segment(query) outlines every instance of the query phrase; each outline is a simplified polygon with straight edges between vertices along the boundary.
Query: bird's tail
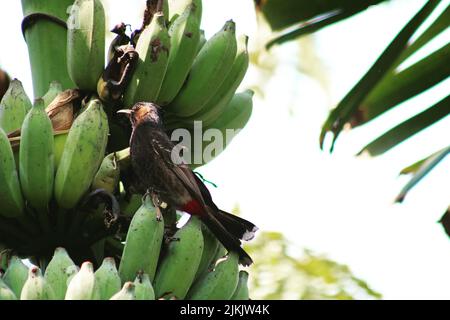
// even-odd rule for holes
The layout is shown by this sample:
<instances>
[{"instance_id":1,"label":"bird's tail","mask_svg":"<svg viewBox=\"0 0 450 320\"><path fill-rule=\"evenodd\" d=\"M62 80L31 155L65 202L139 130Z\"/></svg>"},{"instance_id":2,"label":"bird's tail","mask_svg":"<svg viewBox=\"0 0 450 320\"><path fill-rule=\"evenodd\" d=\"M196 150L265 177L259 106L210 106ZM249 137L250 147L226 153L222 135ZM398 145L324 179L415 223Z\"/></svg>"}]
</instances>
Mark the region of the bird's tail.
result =
<instances>
[{"instance_id":1,"label":"bird's tail","mask_svg":"<svg viewBox=\"0 0 450 320\"><path fill-rule=\"evenodd\" d=\"M239 256L239 262L244 266L250 266L253 262L251 258L241 246L241 239L245 240L249 240L253 238L257 228L255 225L248 221L223 211L220 211L215 214L211 212L205 217L204 222L210 230L217 238L227 250L236 252Z\"/></svg>"},{"instance_id":2,"label":"bird's tail","mask_svg":"<svg viewBox=\"0 0 450 320\"><path fill-rule=\"evenodd\" d=\"M215 215L228 232L229 232L236 237L242 240L247 241L254 239L255 234L258 229L253 223L237 216L224 211L220 210L219 215Z\"/></svg>"}]
</instances>

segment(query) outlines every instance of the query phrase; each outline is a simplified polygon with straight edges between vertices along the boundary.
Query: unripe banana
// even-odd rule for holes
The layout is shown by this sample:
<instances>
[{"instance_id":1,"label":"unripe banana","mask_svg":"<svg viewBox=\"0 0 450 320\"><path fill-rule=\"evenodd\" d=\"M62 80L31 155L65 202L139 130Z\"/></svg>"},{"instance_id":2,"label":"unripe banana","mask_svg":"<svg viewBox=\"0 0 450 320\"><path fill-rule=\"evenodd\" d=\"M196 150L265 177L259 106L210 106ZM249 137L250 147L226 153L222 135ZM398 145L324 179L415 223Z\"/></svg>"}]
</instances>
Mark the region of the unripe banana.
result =
<instances>
[{"instance_id":1,"label":"unripe banana","mask_svg":"<svg viewBox=\"0 0 450 320\"><path fill-rule=\"evenodd\" d=\"M92 99L88 104L86 108L75 120L69 132L57 171L55 179L55 198L60 207L67 209L74 208L80 199L89 188L104 156L107 143L109 129L107 116L103 110L103 106L99 99Z\"/></svg>"},{"instance_id":2,"label":"unripe banana","mask_svg":"<svg viewBox=\"0 0 450 320\"><path fill-rule=\"evenodd\" d=\"M61 83L57 81L54 81L50 83L49 89L45 95L42 98L44 102L45 108L47 108L54 99L63 91Z\"/></svg>"},{"instance_id":3,"label":"unripe banana","mask_svg":"<svg viewBox=\"0 0 450 320\"><path fill-rule=\"evenodd\" d=\"M124 102L125 106L130 107L135 103L140 101L155 102L158 96L167 68L169 58L170 40L164 17L162 13L156 13L151 22L142 32L137 43L136 50L139 55L139 60L130 82L124 96Z\"/></svg>"},{"instance_id":4,"label":"unripe banana","mask_svg":"<svg viewBox=\"0 0 450 320\"><path fill-rule=\"evenodd\" d=\"M198 279L206 272L213 262L220 243L211 231L202 223L202 229L204 241L204 248L202 254L201 260L196 274L195 279Z\"/></svg>"},{"instance_id":5,"label":"unripe banana","mask_svg":"<svg viewBox=\"0 0 450 320\"><path fill-rule=\"evenodd\" d=\"M197 55L203 47L207 41L205 33L206 32L202 29L200 29L200 36L198 45L197 50Z\"/></svg>"},{"instance_id":6,"label":"unripe banana","mask_svg":"<svg viewBox=\"0 0 450 320\"><path fill-rule=\"evenodd\" d=\"M0 102L0 128L4 130L7 134L21 128L22 123L27 113L31 108L32 104L25 92L21 82L17 79L13 79L10 83L8 89L3 97Z\"/></svg>"},{"instance_id":7,"label":"unripe banana","mask_svg":"<svg viewBox=\"0 0 450 320\"><path fill-rule=\"evenodd\" d=\"M210 270L212 270L216 267L215 266L219 260L226 256L227 252L227 250L220 242L216 252L211 264L209 267Z\"/></svg>"},{"instance_id":8,"label":"unripe banana","mask_svg":"<svg viewBox=\"0 0 450 320\"><path fill-rule=\"evenodd\" d=\"M97 88L97 83L104 69L105 63L105 14L103 6L100 0L76 0L71 8L69 21L73 22L68 24L67 45L67 59L69 76L79 89L93 91L95 92Z\"/></svg>"},{"instance_id":9,"label":"unripe banana","mask_svg":"<svg viewBox=\"0 0 450 320\"><path fill-rule=\"evenodd\" d=\"M15 158L9 141L4 131L0 127L0 206L0 215L9 218L23 217L24 203L16 167Z\"/></svg>"},{"instance_id":10,"label":"unripe banana","mask_svg":"<svg viewBox=\"0 0 450 320\"><path fill-rule=\"evenodd\" d=\"M249 300L248 281L248 279L249 275L247 271L241 270L239 273L239 278L238 285L230 300Z\"/></svg>"},{"instance_id":11,"label":"unripe banana","mask_svg":"<svg viewBox=\"0 0 450 320\"><path fill-rule=\"evenodd\" d=\"M249 56L247 47L248 41L248 37L245 35L238 37L238 42L237 53L230 71L227 75L224 81L216 93L203 107L200 112L193 116L193 120L200 120L205 127L210 125L216 121L225 110L225 109L230 102L243 79L247 71L249 64Z\"/></svg>"},{"instance_id":12,"label":"unripe banana","mask_svg":"<svg viewBox=\"0 0 450 320\"><path fill-rule=\"evenodd\" d=\"M117 161L116 153L111 153L104 158L101 164L99 169L96 174L92 183L92 190L100 189L104 189L112 194L116 189L118 185L120 177L120 168Z\"/></svg>"},{"instance_id":13,"label":"unripe banana","mask_svg":"<svg viewBox=\"0 0 450 320\"><path fill-rule=\"evenodd\" d=\"M136 300L135 289L135 284L134 286L133 282L126 282L121 290L113 296L112 296L110 300Z\"/></svg>"},{"instance_id":14,"label":"unripe banana","mask_svg":"<svg viewBox=\"0 0 450 320\"><path fill-rule=\"evenodd\" d=\"M239 256L235 253L231 253L226 257L220 260L219 260L214 270L203 276L191 289L188 296L188 299L195 300L229 300L235 291L237 287L239 279Z\"/></svg>"},{"instance_id":15,"label":"unripe banana","mask_svg":"<svg viewBox=\"0 0 450 320\"><path fill-rule=\"evenodd\" d=\"M0 301L5 300L17 300L17 297L12 290L8 287L4 281L0 278Z\"/></svg>"},{"instance_id":16,"label":"unripe banana","mask_svg":"<svg viewBox=\"0 0 450 320\"><path fill-rule=\"evenodd\" d=\"M54 154L55 170L57 170L59 166L64 149L66 141L68 136L68 132L63 133L63 132L54 135Z\"/></svg>"},{"instance_id":17,"label":"unripe banana","mask_svg":"<svg viewBox=\"0 0 450 320\"><path fill-rule=\"evenodd\" d=\"M116 266L114 258L108 257L103 260L101 267L95 272L95 280L99 293L99 300L108 300L116 293L121 289L121 282Z\"/></svg>"},{"instance_id":18,"label":"unripe banana","mask_svg":"<svg viewBox=\"0 0 450 320\"><path fill-rule=\"evenodd\" d=\"M78 273L77 272L68 285L67 292L66 290L65 300L92 300L98 298L98 293L97 288L95 282L95 277L92 263L88 262L84 262L81 267Z\"/></svg>"},{"instance_id":19,"label":"unripe banana","mask_svg":"<svg viewBox=\"0 0 450 320\"><path fill-rule=\"evenodd\" d=\"M67 288L67 282L70 275L67 271L69 267L76 267L74 263L64 248L59 247L55 249L53 257L47 267L44 276L46 280L53 290L54 294L56 300L63 300L65 296Z\"/></svg>"},{"instance_id":20,"label":"unripe banana","mask_svg":"<svg viewBox=\"0 0 450 320\"><path fill-rule=\"evenodd\" d=\"M166 105L172 101L178 93L187 77L196 56L200 39L200 21L196 12L198 9L195 4L190 4L186 9L181 16L176 19L169 29L170 41L170 49L168 65L157 101L158 104L162 106Z\"/></svg>"},{"instance_id":21,"label":"unripe banana","mask_svg":"<svg viewBox=\"0 0 450 320\"><path fill-rule=\"evenodd\" d=\"M222 140L212 142L205 140L202 148L190 148L190 154L191 160L200 159L202 163L197 163L192 162L191 168L193 169L197 167L205 164L219 155L231 142L234 138L245 126L249 120L252 112L253 106L252 98L253 96L253 91L249 90L243 91L245 92L235 94L230 102L225 109L221 116L208 127L202 128L202 132L196 132L191 134L198 134L202 135L209 129L219 130L220 136L215 137ZM215 148L215 143L220 143L223 148Z\"/></svg>"},{"instance_id":22,"label":"unripe banana","mask_svg":"<svg viewBox=\"0 0 450 320\"><path fill-rule=\"evenodd\" d=\"M189 117L200 111L207 101L211 99L216 93L230 70L236 55L237 47L235 32L235 23L231 20L226 22L223 28L210 39L206 43L200 51L193 64L187 79L177 96L170 105L171 112L182 117Z\"/></svg>"},{"instance_id":23,"label":"unripe banana","mask_svg":"<svg viewBox=\"0 0 450 320\"><path fill-rule=\"evenodd\" d=\"M22 289L28 277L28 271L29 273L28 267L24 264L20 258L16 256L12 256L9 262L9 265L3 277L3 279L8 287L15 293L16 297L20 297Z\"/></svg>"},{"instance_id":24,"label":"unripe banana","mask_svg":"<svg viewBox=\"0 0 450 320\"><path fill-rule=\"evenodd\" d=\"M239 130L244 128L251 116L252 111L253 107L253 102L252 100L254 93L252 90L246 90L243 92L235 94L230 102L226 107L225 110L217 120L208 127L211 128L216 128L222 131L225 137L226 129Z\"/></svg>"},{"instance_id":25,"label":"unripe banana","mask_svg":"<svg viewBox=\"0 0 450 320\"><path fill-rule=\"evenodd\" d=\"M202 0L168 0L168 4L170 20L176 15L181 16L189 5L194 4L198 9L196 12L196 14L198 21L201 21L202 15Z\"/></svg>"},{"instance_id":26,"label":"unripe banana","mask_svg":"<svg viewBox=\"0 0 450 320\"><path fill-rule=\"evenodd\" d=\"M120 206L122 214L127 217L133 217L134 215L141 206L142 204L142 197L144 197L140 194L132 194L129 200L122 199L120 202Z\"/></svg>"},{"instance_id":27,"label":"unripe banana","mask_svg":"<svg viewBox=\"0 0 450 320\"><path fill-rule=\"evenodd\" d=\"M53 194L54 176L54 141L52 124L45 110L44 99L36 99L33 107L28 113L22 125L19 158L19 171L22 190L25 197L33 208L38 210L40 216L46 214L45 210ZM48 220L48 217L42 217L43 220Z\"/></svg>"},{"instance_id":28,"label":"unripe banana","mask_svg":"<svg viewBox=\"0 0 450 320\"><path fill-rule=\"evenodd\" d=\"M158 220L157 213L149 196L145 198L141 206L134 215L129 228L119 268L119 272L122 282L130 281L134 281L137 273L141 271L147 274L153 280L157 266L164 230L164 224L162 216Z\"/></svg>"},{"instance_id":29,"label":"unripe banana","mask_svg":"<svg viewBox=\"0 0 450 320\"><path fill-rule=\"evenodd\" d=\"M20 300L54 300L54 294L52 289L43 276L40 269L34 266L34 267L30 268L29 272L28 277L21 291Z\"/></svg>"},{"instance_id":30,"label":"unripe banana","mask_svg":"<svg viewBox=\"0 0 450 320\"><path fill-rule=\"evenodd\" d=\"M186 225L185 225L174 234L174 239L169 245L166 254L159 266L155 279L154 289L157 298L166 297L174 297L177 299L184 299L190 287L193 282L200 263L204 245L204 243L200 220L195 217L191 217Z\"/></svg>"},{"instance_id":31,"label":"unripe banana","mask_svg":"<svg viewBox=\"0 0 450 320\"><path fill-rule=\"evenodd\" d=\"M135 288L136 301L137 300L155 300L155 295L154 290L149 277L147 274L142 273L138 273L138 274L134 282Z\"/></svg>"},{"instance_id":32,"label":"unripe banana","mask_svg":"<svg viewBox=\"0 0 450 320\"><path fill-rule=\"evenodd\" d=\"M67 266L65 273L66 278L67 276L66 285L66 291L67 293L67 288L69 284L78 272L79 272L80 268L76 265L72 265L68 267Z\"/></svg>"}]
</instances>

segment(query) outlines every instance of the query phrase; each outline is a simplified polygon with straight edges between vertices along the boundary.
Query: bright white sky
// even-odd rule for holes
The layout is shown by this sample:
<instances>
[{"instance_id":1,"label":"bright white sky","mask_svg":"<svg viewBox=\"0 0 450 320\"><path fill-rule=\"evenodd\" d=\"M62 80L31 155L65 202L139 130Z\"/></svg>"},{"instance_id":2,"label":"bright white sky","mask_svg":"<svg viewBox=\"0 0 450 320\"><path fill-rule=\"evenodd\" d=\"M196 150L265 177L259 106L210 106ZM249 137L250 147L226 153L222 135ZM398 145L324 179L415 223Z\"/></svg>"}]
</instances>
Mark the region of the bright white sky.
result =
<instances>
[{"instance_id":1,"label":"bright white sky","mask_svg":"<svg viewBox=\"0 0 450 320\"><path fill-rule=\"evenodd\" d=\"M392 205L393 198L408 179L396 176L404 166L447 145L450 131L450 117L446 119L380 158L357 158L353 156L364 144L401 119L427 107L449 93L450 81L405 104L370 125L341 136L333 156L319 150L318 143L320 128L328 113L362 75L409 18L423 4L424 0L396 0L375 7L349 20L319 32L314 39L330 85L329 92L325 92L315 80L299 74L294 68L299 51L296 44L287 44L272 51L282 59L267 89L264 100L256 97L253 116L249 124L222 155L199 171L208 179L218 184L218 188L211 190L218 204L228 211L239 203L244 217L253 221L263 230L280 230L298 246L307 247L350 266L354 273L388 298L450 298L450 240L437 222L449 204L450 158L447 159L416 187L402 205ZM32 90L27 51L20 30L21 14L20 1L5 0L0 10L0 30L8 33L8 40L0 54L0 63L12 76L20 79L31 96ZM215 33L230 17L236 21L239 34L244 32L255 39L256 23L251 0L205 0L203 26L208 37ZM143 0L121 1L103 0L110 4L110 28L119 21L140 25ZM258 73L251 69L242 88L249 87L257 81ZM449 41L448 33L440 41ZM443 1L442 8L448 5L450 1Z\"/></svg>"}]
</instances>

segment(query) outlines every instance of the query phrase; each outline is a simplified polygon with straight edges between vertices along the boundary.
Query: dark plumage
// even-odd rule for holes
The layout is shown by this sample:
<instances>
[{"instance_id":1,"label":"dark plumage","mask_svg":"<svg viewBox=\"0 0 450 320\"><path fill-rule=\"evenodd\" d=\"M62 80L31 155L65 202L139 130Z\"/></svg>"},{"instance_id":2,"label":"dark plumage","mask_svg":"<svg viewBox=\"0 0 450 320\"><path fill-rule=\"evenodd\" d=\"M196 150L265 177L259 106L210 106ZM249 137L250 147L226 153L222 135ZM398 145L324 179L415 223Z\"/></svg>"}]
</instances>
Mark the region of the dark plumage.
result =
<instances>
[{"instance_id":1,"label":"dark plumage","mask_svg":"<svg viewBox=\"0 0 450 320\"><path fill-rule=\"evenodd\" d=\"M160 115L159 107L155 104L142 102L135 104L131 110L124 111L129 114L133 130L130 141L131 166L134 177L134 187L142 193L149 192L156 201L155 205L164 206L164 203L176 209L199 217L224 246L229 250L237 252L240 257L240 263L244 265L250 265L253 261L241 247L241 240L248 240L252 239L257 228L250 222L221 210L214 203L210 193L204 184L180 158L176 152L172 154L174 144L164 130Z\"/></svg>"}]
</instances>

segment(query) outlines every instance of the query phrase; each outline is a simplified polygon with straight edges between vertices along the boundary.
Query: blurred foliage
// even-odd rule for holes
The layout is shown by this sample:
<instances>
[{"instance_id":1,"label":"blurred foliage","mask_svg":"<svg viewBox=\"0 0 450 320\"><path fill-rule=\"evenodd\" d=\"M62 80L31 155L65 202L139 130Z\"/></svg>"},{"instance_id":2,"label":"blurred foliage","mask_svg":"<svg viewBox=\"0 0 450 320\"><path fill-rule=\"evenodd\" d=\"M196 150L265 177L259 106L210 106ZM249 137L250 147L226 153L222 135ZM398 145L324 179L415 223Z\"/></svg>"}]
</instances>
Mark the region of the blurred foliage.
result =
<instances>
[{"instance_id":1,"label":"blurred foliage","mask_svg":"<svg viewBox=\"0 0 450 320\"><path fill-rule=\"evenodd\" d=\"M303 250L290 243L280 232L261 232L246 248L255 261L250 270L250 291L252 299L269 299L273 300L284 299L336 299L341 300L364 299L380 299L382 295L371 289L366 282L354 276L348 267L331 260L322 255L318 255L309 250Z\"/></svg>"},{"instance_id":2,"label":"blurred foliage","mask_svg":"<svg viewBox=\"0 0 450 320\"><path fill-rule=\"evenodd\" d=\"M351 129L368 123L386 112L434 87L450 77L450 43L445 43L424 57L414 60L415 54L439 36L450 31L450 6L447 2L439 0L427 0L418 12L409 20L370 68L330 113L323 126L320 142L323 149L327 134L333 135L329 151L332 152L338 137L345 128ZM271 41L268 45L279 44L299 37L341 20L363 10L371 5L377 4L383 1L309 0L268 0L254 1L261 20L265 20L273 32L300 22L297 27ZM367 153L374 157L382 154L446 117L450 114L450 96L445 96L423 111L395 125L362 148L359 154ZM441 152L437 151L422 161L415 160L413 164L403 170L402 173L413 174L412 178L397 197L397 201L402 201L408 192L446 156L447 151ZM427 26L418 34L418 31L426 22ZM350 54L352 48L348 48Z\"/></svg>"},{"instance_id":3,"label":"blurred foliage","mask_svg":"<svg viewBox=\"0 0 450 320\"><path fill-rule=\"evenodd\" d=\"M314 32L328 25L349 17L364 10L370 6L387 0L361 0L357 1L353 0L254 0L257 11L267 20L272 30L276 31L287 30L268 43L268 47L288 41L292 40L302 35Z\"/></svg>"}]
</instances>

